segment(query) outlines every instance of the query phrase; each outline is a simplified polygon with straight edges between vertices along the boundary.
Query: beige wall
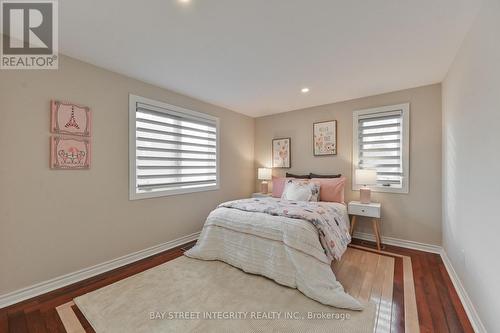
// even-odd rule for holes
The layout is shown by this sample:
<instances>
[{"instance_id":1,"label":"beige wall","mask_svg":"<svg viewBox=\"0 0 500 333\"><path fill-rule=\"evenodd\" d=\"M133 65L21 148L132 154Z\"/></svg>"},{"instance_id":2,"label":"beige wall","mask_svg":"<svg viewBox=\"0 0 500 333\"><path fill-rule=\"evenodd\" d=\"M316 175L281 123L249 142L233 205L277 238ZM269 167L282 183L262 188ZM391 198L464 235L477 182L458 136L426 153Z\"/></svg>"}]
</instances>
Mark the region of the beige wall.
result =
<instances>
[{"instance_id":1,"label":"beige wall","mask_svg":"<svg viewBox=\"0 0 500 333\"><path fill-rule=\"evenodd\" d=\"M61 57L59 70L0 71L0 147L1 151L0 178L0 295L30 285L199 231L208 213L221 201L249 196L253 189L255 176L253 155L254 149L254 119L125 77L67 57ZM128 201L128 93L155 99L220 117L221 138L221 190L135 201ZM92 168L88 171L55 171L49 169L49 103L52 98L65 100L89 106L93 111L94 122Z\"/></svg>"},{"instance_id":2,"label":"beige wall","mask_svg":"<svg viewBox=\"0 0 500 333\"><path fill-rule=\"evenodd\" d=\"M500 139L500 45L498 41L498 33L500 29L500 0L484 0L482 8L462 46L443 84L443 246L448 256L485 328L481 330L479 321L473 320L477 332L500 332L499 310L500 306L500 285L498 281L500 270L498 263L498 246L500 231L498 208L500 197L500 178L498 177L500 161L499 147Z\"/></svg>"},{"instance_id":3,"label":"beige wall","mask_svg":"<svg viewBox=\"0 0 500 333\"><path fill-rule=\"evenodd\" d=\"M437 245L441 244L441 85L437 84L417 88L343 102L320 106L258 118L256 120L255 139L255 150L256 166L271 166L271 139L281 137L291 137L291 148L292 167L287 171L297 173L341 173L347 177L346 196L347 200L359 199L359 192L351 191L352 129L352 112L361 109L410 102L410 194L374 193L373 200L383 203L382 236L391 237ZM338 155L334 157L314 157L312 153L312 123L327 120L338 120ZM286 169L274 169L274 175L284 175ZM360 226L360 231L371 232L370 228Z\"/></svg>"}]
</instances>

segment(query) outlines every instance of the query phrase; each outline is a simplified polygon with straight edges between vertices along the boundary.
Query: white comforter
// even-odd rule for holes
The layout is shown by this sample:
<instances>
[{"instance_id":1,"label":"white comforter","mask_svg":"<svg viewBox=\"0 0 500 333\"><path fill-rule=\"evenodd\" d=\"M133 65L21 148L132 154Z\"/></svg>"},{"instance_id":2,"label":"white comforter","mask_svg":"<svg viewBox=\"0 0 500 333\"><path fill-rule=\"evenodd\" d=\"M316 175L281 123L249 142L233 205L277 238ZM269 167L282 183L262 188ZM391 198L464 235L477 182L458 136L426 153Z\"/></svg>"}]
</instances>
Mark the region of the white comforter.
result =
<instances>
[{"instance_id":1,"label":"white comforter","mask_svg":"<svg viewBox=\"0 0 500 333\"><path fill-rule=\"evenodd\" d=\"M327 305L358 310L364 307L355 299L346 293L332 271L330 265L330 261L320 243L317 229L309 222L303 220L271 215L265 213L249 212L231 208L219 207L210 213L196 245L185 253L189 257L206 260L221 260L246 272L265 276L283 285L297 289L310 298ZM336 206L344 212L344 218L349 221L345 205L335 203L329 203Z\"/></svg>"}]
</instances>

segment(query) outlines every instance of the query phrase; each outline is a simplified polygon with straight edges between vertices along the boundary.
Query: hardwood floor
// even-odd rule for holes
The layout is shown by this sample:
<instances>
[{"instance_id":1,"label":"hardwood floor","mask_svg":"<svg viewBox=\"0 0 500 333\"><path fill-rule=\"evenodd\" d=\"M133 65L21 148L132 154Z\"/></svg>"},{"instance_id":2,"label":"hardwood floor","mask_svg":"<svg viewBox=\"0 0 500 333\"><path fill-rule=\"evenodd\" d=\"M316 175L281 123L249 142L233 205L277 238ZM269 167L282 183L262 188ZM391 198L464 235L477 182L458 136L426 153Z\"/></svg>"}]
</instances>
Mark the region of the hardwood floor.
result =
<instances>
[{"instance_id":1,"label":"hardwood floor","mask_svg":"<svg viewBox=\"0 0 500 333\"><path fill-rule=\"evenodd\" d=\"M16 333L27 332L66 332L56 311L56 307L70 301L77 296L84 294L178 257L184 253L181 246L100 275L8 307L0 310L0 333L12 332ZM412 261L413 274L417 304L419 324L421 333L430 332L444 333L473 332L472 327L439 255L391 246L386 246L383 250L389 252L410 257ZM395 306L392 310L392 320L397 322L392 332L402 332L404 328L403 315L404 311L401 307L404 302L400 302L401 306ZM402 286L394 286L394 297L402 298ZM354 239L353 244L375 247L375 244ZM398 276L403 274L401 267L394 270L395 281L402 281Z\"/></svg>"},{"instance_id":2,"label":"hardwood floor","mask_svg":"<svg viewBox=\"0 0 500 333\"><path fill-rule=\"evenodd\" d=\"M395 319L392 312L393 308L402 309L402 304L394 291L395 282L403 282L403 276L397 276L394 274L396 267L403 267L403 262L402 258L396 258L383 254L367 251L363 248L359 248L349 247L340 260L335 262L332 267L337 279L348 293L363 303L370 302L376 305L375 326L374 333L404 332L404 326L400 326L399 319L405 319L404 314L398 315ZM391 332L391 325L395 328ZM417 315L412 316L416 319Z\"/></svg>"},{"instance_id":3,"label":"hardwood floor","mask_svg":"<svg viewBox=\"0 0 500 333\"><path fill-rule=\"evenodd\" d=\"M419 323L421 333L430 332L444 333L447 332L474 332L472 327L444 265L439 255L415 250L386 245L384 251L411 257L413 270ZM353 243L362 245L376 247L374 243L354 239Z\"/></svg>"}]
</instances>

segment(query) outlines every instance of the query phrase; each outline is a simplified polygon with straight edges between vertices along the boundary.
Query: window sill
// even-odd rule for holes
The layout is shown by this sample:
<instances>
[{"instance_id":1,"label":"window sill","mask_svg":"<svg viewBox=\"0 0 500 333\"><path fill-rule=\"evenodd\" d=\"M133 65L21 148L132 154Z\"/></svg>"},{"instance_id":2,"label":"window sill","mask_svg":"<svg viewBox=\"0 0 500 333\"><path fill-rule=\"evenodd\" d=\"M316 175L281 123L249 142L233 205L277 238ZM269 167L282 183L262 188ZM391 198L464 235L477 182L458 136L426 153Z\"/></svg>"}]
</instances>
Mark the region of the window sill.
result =
<instances>
[{"instance_id":1,"label":"window sill","mask_svg":"<svg viewBox=\"0 0 500 333\"><path fill-rule=\"evenodd\" d=\"M409 194L409 190L408 187L398 188L389 188L378 187L374 188L370 188L371 192L387 193L402 194ZM355 186L353 186L352 189L354 191L359 191L361 187Z\"/></svg>"},{"instance_id":2,"label":"window sill","mask_svg":"<svg viewBox=\"0 0 500 333\"><path fill-rule=\"evenodd\" d=\"M216 185L198 188L194 188L180 189L160 191L156 191L136 193L134 188L129 195L129 200L133 201L134 200L148 199L153 198L173 196L201 192L219 190L220 188L219 184Z\"/></svg>"}]
</instances>

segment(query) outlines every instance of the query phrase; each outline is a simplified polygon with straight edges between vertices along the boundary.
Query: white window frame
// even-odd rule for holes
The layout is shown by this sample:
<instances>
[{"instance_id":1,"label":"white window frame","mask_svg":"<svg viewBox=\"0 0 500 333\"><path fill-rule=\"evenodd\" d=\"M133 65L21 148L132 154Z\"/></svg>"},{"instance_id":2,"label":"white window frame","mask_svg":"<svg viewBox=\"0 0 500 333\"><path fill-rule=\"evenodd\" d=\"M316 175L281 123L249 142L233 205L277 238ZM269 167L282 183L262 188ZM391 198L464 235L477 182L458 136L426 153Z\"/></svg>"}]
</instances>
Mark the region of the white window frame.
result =
<instances>
[{"instance_id":1,"label":"white window frame","mask_svg":"<svg viewBox=\"0 0 500 333\"><path fill-rule=\"evenodd\" d=\"M361 185L356 184L355 171L359 163L359 137L358 133L359 117L361 116L385 112L398 111L402 111L402 130L401 145L403 177L402 186L401 188L377 186L370 186L370 189L374 192L401 193L408 194L409 193L410 161L410 104L408 103L394 105L353 111L353 144L352 167L352 190L360 190Z\"/></svg>"},{"instance_id":2,"label":"white window frame","mask_svg":"<svg viewBox=\"0 0 500 333\"><path fill-rule=\"evenodd\" d=\"M219 118L206 114L147 98L131 94L129 94L129 199L134 200L168 196L207 191L211 191L220 189L220 124ZM136 142L136 117L137 103L149 104L149 105L170 111L164 113L179 113L185 116L196 118L202 118L216 122L216 184L193 188L181 189L174 189L141 193L137 193L137 189Z\"/></svg>"}]
</instances>

